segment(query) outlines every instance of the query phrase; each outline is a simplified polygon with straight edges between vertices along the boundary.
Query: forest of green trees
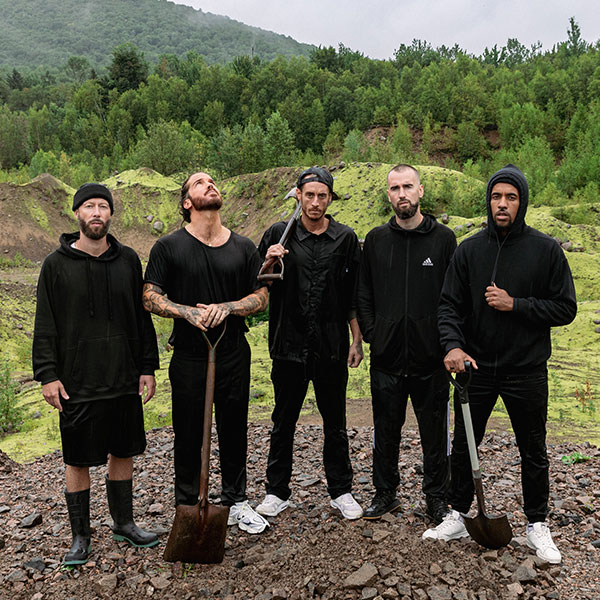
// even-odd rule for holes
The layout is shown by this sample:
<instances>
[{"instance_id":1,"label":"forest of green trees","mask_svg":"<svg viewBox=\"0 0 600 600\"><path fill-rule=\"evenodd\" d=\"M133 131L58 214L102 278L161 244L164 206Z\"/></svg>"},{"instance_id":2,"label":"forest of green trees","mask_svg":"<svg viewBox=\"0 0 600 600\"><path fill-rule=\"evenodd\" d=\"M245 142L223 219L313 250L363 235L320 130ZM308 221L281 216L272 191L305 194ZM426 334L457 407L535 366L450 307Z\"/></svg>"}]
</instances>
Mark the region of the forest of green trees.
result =
<instances>
[{"instance_id":1,"label":"forest of green trees","mask_svg":"<svg viewBox=\"0 0 600 600\"><path fill-rule=\"evenodd\" d=\"M47 171L73 186L129 168L148 166L166 175L201 167L220 177L285 165L329 164L336 159L445 165L482 179L509 160L518 164L528 176L534 197L544 204L560 204L566 198L597 202L600 177L600 44L583 41L577 23L571 18L564 40L545 52L510 38L504 47L487 48L481 56L471 56L456 46L436 48L420 40L400 45L391 60L373 60L343 46L313 49L309 57L278 58L267 62L244 54L225 64L209 64L196 52L162 55L155 64L149 64L140 50L129 43L114 48L108 68L95 70L86 57L72 56L59 70L60 75L36 75L13 68L0 83L0 180L20 181Z\"/></svg>"},{"instance_id":2,"label":"forest of green trees","mask_svg":"<svg viewBox=\"0 0 600 600\"><path fill-rule=\"evenodd\" d=\"M97 67L104 67L110 64L110 51L122 42L131 42L144 53L150 62L155 63L161 53L170 53L183 57L187 51L194 50L210 63L224 63L239 55L256 53L268 61L278 56L307 55L312 46L298 42L289 37L246 25L223 16L209 13L166 0L39 0L0 0L0 64L15 67L47 66L52 73L55 66L64 64L72 55L87 57Z\"/></svg>"}]
</instances>

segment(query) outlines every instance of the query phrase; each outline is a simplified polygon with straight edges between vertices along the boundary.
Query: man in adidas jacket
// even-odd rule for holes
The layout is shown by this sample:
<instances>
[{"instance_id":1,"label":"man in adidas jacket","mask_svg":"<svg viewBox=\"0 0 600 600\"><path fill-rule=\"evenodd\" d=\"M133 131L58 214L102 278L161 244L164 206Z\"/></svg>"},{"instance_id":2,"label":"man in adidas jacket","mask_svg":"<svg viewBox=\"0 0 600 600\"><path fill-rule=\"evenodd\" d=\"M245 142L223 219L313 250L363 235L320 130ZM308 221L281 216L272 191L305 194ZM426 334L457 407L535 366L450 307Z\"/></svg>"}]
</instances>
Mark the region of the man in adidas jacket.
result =
<instances>
[{"instance_id":1,"label":"man in adidas jacket","mask_svg":"<svg viewBox=\"0 0 600 600\"><path fill-rule=\"evenodd\" d=\"M449 392L437 327L438 301L446 270L456 246L455 233L420 210L420 200L424 192L418 171L409 165L399 164L390 171L387 178L387 194L395 214L389 222L370 231L365 240L360 267L357 305L359 322L365 340L371 345L371 385L374 425L373 481L376 493L371 505L365 512L364 518L376 519L400 506L395 492L399 482L398 462L400 440L409 395L418 421L424 460L423 490L426 496L427 512L435 522L440 522L448 510L445 498L448 476L447 443L447 404Z\"/></svg>"},{"instance_id":2,"label":"man in adidas jacket","mask_svg":"<svg viewBox=\"0 0 600 600\"><path fill-rule=\"evenodd\" d=\"M550 327L568 324L575 318L577 307L574 287L569 265L560 246L550 237L526 225L525 219L528 203L528 185L522 171L510 164L493 174L487 185L486 199L488 218L487 228L461 243L448 270L440 299L439 318L440 339L446 353L444 362L449 372L465 373L464 361L470 361L474 370L469 395L476 445L481 443L488 419L499 395L503 401L510 418L521 457L521 474L525 515L529 523L526 533L527 543L539 557L551 563L561 563L561 556L545 523L548 512L549 482L549 464L546 449L546 423L548 399L547 361L551 354ZM451 462L452 469L449 499L452 509L439 526L424 533L423 537L448 541L468 535L460 513L467 513L472 502L474 490L462 412L457 404Z\"/></svg>"}]
</instances>

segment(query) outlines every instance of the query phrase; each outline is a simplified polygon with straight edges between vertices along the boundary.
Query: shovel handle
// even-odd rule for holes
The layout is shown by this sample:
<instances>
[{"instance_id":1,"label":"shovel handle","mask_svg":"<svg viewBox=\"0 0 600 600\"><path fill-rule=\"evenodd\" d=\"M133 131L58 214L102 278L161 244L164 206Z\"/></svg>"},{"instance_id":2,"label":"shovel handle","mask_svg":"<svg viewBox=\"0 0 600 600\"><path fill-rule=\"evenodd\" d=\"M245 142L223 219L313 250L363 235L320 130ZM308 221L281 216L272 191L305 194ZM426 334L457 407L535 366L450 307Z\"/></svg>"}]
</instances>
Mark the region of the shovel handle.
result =
<instances>
[{"instance_id":1,"label":"shovel handle","mask_svg":"<svg viewBox=\"0 0 600 600\"><path fill-rule=\"evenodd\" d=\"M283 280L284 272L284 264L281 258L265 260L262 265L258 274L257 279L260 282L279 280ZM268 269L275 264L279 264L280 268L280 271L276 273L264 273L264 271Z\"/></svg>"},{"instance_id":2,"label":"shovel handle","mask_svg":"<svg viewBox=\"0 0 600 600\"><path fill-rule=\"evenodd\" d=\"M264 261L257 276L258 282L265 282L279 280L283 280L284 276L284 264L282 258L273 258ZM293 228L301 211L301 203L296 199L296 206L294 211L287 223L283 233L278 242L280 245L285 246L291 234ZM280 268L280 272L276 273L264 273L264 271L274 266L275 264L279 264ZM295 199L295 187L286 196L284 200L294 196Z\"/></svg>"},{"instance_id":3,"label":"shovel handle","mask_svg":"<svg viewBox=\"0 0 600 600\"><path fill-rule=\"evenodd\" d=\"M216 371L216 347L223 337L226 330L226 321L223 330L217 339L215 343L212 343L204 331L201 332L204 338L208 348L207 373L206 377L202 443L199 496L200 507L204 507L208 501L208 488L210 457L213 406Z\"/></svg>"},{"instance_id":4,"label":"shovel handle","mask_svg":"<svg viewBox=\"0 0 600 600\"><path fill-rule=\"evenodd\" d=\"M467 399L467 403L461 403L461 406L466 434L470 460L473 473L473 478L481 480L481 476L480 467L472 422L470 407Z\"/></svg>"},{"instance_id":5,"label":"shovel handle","mask_svg":"<svg viewBox=\"0 0 600 600\"><path fill-rule=\"evenodd\" d=\"M458 393L460 400L470 460L477 499L479 509L481 513L485 513L485 508L483 495L482 480L477 448L474 433L470 408L468 394L468 388L471 382L472 376L471 362L465 360L465 370L467 374L467 379L461 386L455 379L450 376L451 381Z\"/></svg>"},{"instance_id":6,"label":"shovel handle","mask_svg":"<svg viewBox=\"0 0 600 600\"><path fill-rule=\"evenodd\" d=\"M447 374L451 383L458 392L461 404L468 403L468 398L467 391L472 379L472 366L470 361L465 361L464 363L465 371L467 378L465 382L462 385L458 383L457 379L453 377L449 371Z\"/></svg>"}]
</instances>

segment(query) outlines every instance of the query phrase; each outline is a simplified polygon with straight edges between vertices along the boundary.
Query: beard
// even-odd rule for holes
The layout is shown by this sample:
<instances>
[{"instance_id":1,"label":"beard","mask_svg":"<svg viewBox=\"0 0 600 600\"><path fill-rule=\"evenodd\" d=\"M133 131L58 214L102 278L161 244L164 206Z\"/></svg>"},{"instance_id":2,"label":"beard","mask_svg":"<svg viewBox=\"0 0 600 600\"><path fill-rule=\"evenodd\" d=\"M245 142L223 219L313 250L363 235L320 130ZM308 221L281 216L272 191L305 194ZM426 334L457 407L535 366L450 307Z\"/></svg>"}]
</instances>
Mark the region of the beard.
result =
<instances>
[{"instance_id":1,"label":"beard","mask_svg":"<svg viewBox=\"0 0 600 600\"><path fill-rule=\"evenodd\" d=\"M409 206L407 207L400 208L392 204L393 209L397 217L401 220L406 220L412 218L416 213L419 207L419 203L418 202L414 204L409 201Z\"/></svg>"},{"instance_id":2,"label":"beard","mask_svg":"<svg viewBox=\"0 0 600 600\"><path fill-rule=\"evenodd\" d=\"M494 216L494 223L496 227L499 231L509 231L513 224L513 220L511 216L506 212L497 212ZM504 223L500 224L497 221L498 215L508 216L508 221Z\"/></svg>"},{"instance_id":3,"label":"beard","mask_svg":"<svg viewBox=\"0 0 600 600\"><path fill-rule=\"evenodd\" d=\"M104 221L102 226L98 228L94 228L89 224L94 221L98 223L99 219L92 219L88 222L87 222L80 218L78 218L79 227L83 235L92 240L97 240L101 239L107 235L110 225L111 219L109 218L105 223Z\"/></svg>"},{"instance_id":4,"label":"beard","mask_svg":"<svg viewBox=\"0 0 600 600\"><path fill-rule=\"evenodd\" d=\"M196 211L200 211L219 210L222 205L222 199L220 195L211 195L210 197L199 199L201 198L192 198L190 195L189 198L193 206Z\"/></svg>"}]
</instances>

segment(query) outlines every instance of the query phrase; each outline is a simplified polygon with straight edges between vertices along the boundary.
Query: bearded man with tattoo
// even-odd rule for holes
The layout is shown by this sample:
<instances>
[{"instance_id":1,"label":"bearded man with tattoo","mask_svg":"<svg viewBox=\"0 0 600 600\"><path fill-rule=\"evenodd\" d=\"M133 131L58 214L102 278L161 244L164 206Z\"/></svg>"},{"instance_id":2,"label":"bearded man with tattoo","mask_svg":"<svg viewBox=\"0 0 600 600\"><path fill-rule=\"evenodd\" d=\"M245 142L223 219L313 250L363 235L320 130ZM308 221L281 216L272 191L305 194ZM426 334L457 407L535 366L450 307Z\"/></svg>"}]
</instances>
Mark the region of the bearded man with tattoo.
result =
<instances>
[{"instance_id":1,"label":"bearded man with tattoo","mask_svg":"<svg viewBox=\"0 0 600 600\"><path fill-rule=\"evenodd\" d=\"M180 211L186 226L158 240L151 251L144 282L143 301L145 309L163 317L175 319L170 342L174 349L169 369L169 375L172 388L172 414L174 433L175 505L194 505L198 503L201 455L203 411L208 350L201 332L207 332L213 343L225 326L226 331L217 348L215 396L215 413L222 481L221 502L230 507L229 525L236 524L247 533L262 533L269 523L249 506L246 494L247 423L250 374L250 349L245 337L247 330L244 317L264 310L268 302L267 290L258 283L257 276L261 262L257 249L250 240L231 231L222 225L219 211L222 205L222 197L212 177L202 171L189 176L181 188ZM207 330L218 328L213 334Z\"/></svg>"}]
</instances>

